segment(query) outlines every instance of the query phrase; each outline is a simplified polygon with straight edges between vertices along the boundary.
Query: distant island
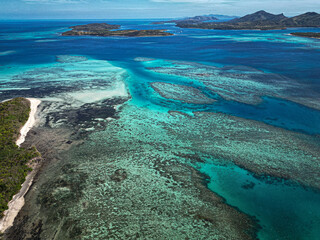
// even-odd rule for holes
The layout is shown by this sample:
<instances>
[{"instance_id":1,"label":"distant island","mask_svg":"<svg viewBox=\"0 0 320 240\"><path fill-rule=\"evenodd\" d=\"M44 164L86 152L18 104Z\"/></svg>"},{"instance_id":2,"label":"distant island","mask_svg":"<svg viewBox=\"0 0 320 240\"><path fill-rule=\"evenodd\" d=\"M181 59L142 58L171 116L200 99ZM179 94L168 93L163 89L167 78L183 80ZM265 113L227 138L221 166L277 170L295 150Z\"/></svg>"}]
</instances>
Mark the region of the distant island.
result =
<instances>
[{"instance_id":1,"label":"distant island","mask_svg":"<svg viewBox=\"0 0 320 240\"><path fill-rule=\"evenodd\" d=\"M174 23L176 24L181 23L192 24L199 23L203 22L212 21L218 20L219 19L211 15L207 15L209 16L198 16L181 19L175 20L164 21L156 22L152 23L155 24L159 24Z\"/></svg>"},{"instance_id":2,"label":"distant island","mask_svg":"<svg viewBox=\"0 0 320 240\"><path fill-rule=\"evenodd\" d=\"M320 27L320 14L314 12L310 12L293 17L289 18L281 14L276 15L262 11L258 11L258 12L244 16L244 17L233 19L229 21L223 22L202 22L204 21L196 22L182 21L176 22L176 26L183 28L194 28L207 29L230 30L274 30L285 29L295 27Z\"/></svg>"},{"instance_id":3,"label":"distant island","mask_svg":"<svg viewBox=\"0 0 320 240\"><path fill-rule=\"evenodd\" d=\"M320 32L293 32L295 33L291 33L291 35L300 37L304 37L313 38L320 39Z\"/></svg>"},{"instance_id":4,"label":"distant island","mask_svg":"<svg viewBox=\"0 0 320 240\"><path fill-rule=\"evenodd\" d=\"M110 36L115 36L136 37L147 37L166 36L170 36L174 34L165 31L168 31L163 29L159 30L116 30L120 28L120 25L112 25L105 23L91 23L93 24L79 25L71 27L73 29L72 30L62 33L63 36L83 36L87 35L92 36L101 36L105 37Z\"/></svg>"}]
</instances>

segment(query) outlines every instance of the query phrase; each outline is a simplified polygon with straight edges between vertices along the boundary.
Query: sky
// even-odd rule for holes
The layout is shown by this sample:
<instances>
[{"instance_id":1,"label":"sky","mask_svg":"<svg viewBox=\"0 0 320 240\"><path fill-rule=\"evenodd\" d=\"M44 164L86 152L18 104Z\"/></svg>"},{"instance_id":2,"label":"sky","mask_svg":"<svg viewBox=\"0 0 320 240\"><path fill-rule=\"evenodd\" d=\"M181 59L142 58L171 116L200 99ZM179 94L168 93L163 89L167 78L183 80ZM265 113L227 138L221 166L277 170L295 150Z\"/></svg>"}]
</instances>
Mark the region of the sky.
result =
<instances>
[{"instance_id":1,"label":"sky","mask_svg":"<svg viewBox=\"0 0 320 240\"><path fill-rule=\"evenodd\" d=\"M0 0L0 19L132 19L155 18L174 18L210 14L219 14L237 16L241 16L261 10L265 10L276 14L283 13L287 16L292 16L311 11L320 12L320 0Z\"/></svg>"}]
</instances>

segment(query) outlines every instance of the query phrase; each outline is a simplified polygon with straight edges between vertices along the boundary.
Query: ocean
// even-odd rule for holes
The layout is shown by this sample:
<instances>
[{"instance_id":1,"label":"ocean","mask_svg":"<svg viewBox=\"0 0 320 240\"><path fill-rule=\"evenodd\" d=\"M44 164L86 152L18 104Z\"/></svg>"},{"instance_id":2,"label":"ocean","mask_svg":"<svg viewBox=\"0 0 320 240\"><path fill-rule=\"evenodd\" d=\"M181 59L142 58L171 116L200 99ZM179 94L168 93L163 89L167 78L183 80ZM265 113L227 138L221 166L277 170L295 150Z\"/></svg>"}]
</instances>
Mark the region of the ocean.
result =
<instances>
[{"instance_id":1,"label":"ocean","mask_svg":"<svg viewBox=\"0 0 320 240\"><path fill-rule=\"evenodd\" d=\"M305 32L305 28L268 31L243 30L239 31L180 29L171 24L154 25L151 20L61 20L5 21L0 22L0 101L18 96L42 99L37 116L39 124L29 133L25 146L35 144L45 159L45 163L26 197L26 201L13 226L4 236L8 239L255 239L269 240L281 239L319 239L320 227L320 40L290 36L291 32ZM167 29L175 36L163 37L65 37L60 34L72 26L92 22L104 22L121 25L121 29ZM319 31L311 28L307 31Z\"/></svg>"}]
</instances>

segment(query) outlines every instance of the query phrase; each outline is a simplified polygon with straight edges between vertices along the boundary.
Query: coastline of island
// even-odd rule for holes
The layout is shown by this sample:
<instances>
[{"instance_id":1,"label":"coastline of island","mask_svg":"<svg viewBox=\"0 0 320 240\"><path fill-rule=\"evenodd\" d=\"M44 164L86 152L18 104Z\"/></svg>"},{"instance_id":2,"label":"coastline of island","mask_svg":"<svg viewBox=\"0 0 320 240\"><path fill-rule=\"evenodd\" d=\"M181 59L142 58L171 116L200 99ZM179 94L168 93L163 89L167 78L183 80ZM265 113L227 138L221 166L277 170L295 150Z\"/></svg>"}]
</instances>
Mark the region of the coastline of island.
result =
<instances>
[{"instance_id":1,"label":"coastline of island","mask_svg":"<svg viewBox=\"0 0 320 240\"><path fill-rule=\"evenodd\" d=\"M164 29L141 30L118 30L120 27L120 25L113 25L105 23L94 23L90 24L80 25L70 27L73 29L62 33L62 36L93 36L110 37L114 36L131 37L153 37L170 36L175 35Z\"/></svg>"},{"instance_id":2,"label":"coastline of island","mask_svg":"<svg viewBox=\"0 0 320 240\"><path fill-rule=\"evenodd\" d=\"M320 32L294 32L289 34L292 36L303 37L307 38L320 39Z\"/></svg>"},{"instance_id":3,"label":"coastline of island","mask_svg":"<svg viewBox=\"0 0 320 240\"><path fill-rule=\"evenodd\" d=\"M1 214L3 215L0 221L0 233L3 233L13 225L14 220L25 203L24 198L25 195L28 191L33 182L33 180L40 167L40 155L35 148L31 150L24 150L29 152L27 152L25 158L30 158L25 160L26 162L23 167L27 166L27 169L23 169L28 172L23 183L22 182L21 188L11 199L8 204L8 208ZM20 145L24 142L27 135L31 128L34 126L36 121L35 117L38 107L41 102L40 100L32 98L16 98L5 102L9 105L12 101L15 104L20 104L24 107L29 106L29 113L27 121L25 121L24 125L20 128L19 132L19 136L15 142L16 146L18 147L18 151L20 151ZM6 150L3 146L0 150L2 150L2 155L6 154ZM1 113L3 113L2 108L0 108ZM2 114L8 116L9 113ZM3 185L1 189L3 192ZM2 124L5 121L1 121ZM3 197L3 195L0 196Z\"/></svg>"},{"instance_id":4,"label":"coastline of island","mask_svg":"<svg viewBox=\"0 0 320 240\"><path fill-rule=\"evenodd\" d=\"M262 10L251 14L249 14L239 18L235 18L231 20L222 22L191 21L187 19L183 20L172 20L171 22L175 23L177 27L184 28L209 29L216 30L284 30L288 28L295 28L316 27L320 27L320 14L313 12L308 12L297 16L291 17L287 17L282 14L272 14Z\"/></svg>"}]
</instances>

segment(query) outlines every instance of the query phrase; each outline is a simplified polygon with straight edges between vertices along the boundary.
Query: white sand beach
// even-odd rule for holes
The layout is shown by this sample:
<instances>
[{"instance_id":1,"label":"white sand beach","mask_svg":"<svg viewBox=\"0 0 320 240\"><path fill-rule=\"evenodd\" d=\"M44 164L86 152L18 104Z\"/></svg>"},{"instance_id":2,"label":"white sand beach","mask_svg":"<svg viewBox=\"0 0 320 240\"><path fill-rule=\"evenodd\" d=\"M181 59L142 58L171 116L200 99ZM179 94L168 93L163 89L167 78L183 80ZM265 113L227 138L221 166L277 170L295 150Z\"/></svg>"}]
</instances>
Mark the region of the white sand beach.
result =
<instances>
[{"instance_id":1,"label":"white sand beach","mask_svg":"<svg viewBox=\"0 0 320 240\"><path fill-rule=\"evenodd\" d=\"M8 204L8 209L4 212L4 216L0 221L0 232L4 232L13 225L14 220L23 206L25 202L24 197L25 195L28 191L33 181L36 171L31 171L26 178L26 181L22 184L22 188L21 189L17 194L13 196L13 198Z\"/></svg>"},{"instance_id":2,"label":"white sand beach","mask_svg":"<svg viewBox=\"0 0 320 240\"><path fill-rule=\"evenodd\" d=\"M21 209L24 205L25 202L24 199L25 194L27 193L31 185L36 172L34 169L26 178L26 180L22 185L22 187L20 191L15 195L14 195L12 200L8 203L8 207L10 207L4 212L4 216L0 221L0 232L4 232L5 231L12 226L15 218L18 214ZM25 125L21 128L20 133L20 135L16 143L19 147L24 142L28 132L34 126L35 122L35 116L37 109L38 105L42 102L40 100L31 98L28 98L31 104L30 106L31 110L29 116L29 118Z\"/></svg>"},{"instance_id":3,"label":"white sand beach","mask_svg":"<svg viewBox=\"0 0 320 240\"><path fill-rule=\"evenodd\" d=\"M25 125L21 128L20 133L20 135L16 142L16 146L17 144L20 148L20 146L25 140L25 138L30 129L34 126L35 122L35 115L38 106L41 102L40 100L31 98L26 98L30 101L31 105L30 107L31 109L29 116L29 118Z\"/></svg>"}]
</instances>

